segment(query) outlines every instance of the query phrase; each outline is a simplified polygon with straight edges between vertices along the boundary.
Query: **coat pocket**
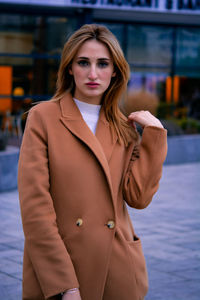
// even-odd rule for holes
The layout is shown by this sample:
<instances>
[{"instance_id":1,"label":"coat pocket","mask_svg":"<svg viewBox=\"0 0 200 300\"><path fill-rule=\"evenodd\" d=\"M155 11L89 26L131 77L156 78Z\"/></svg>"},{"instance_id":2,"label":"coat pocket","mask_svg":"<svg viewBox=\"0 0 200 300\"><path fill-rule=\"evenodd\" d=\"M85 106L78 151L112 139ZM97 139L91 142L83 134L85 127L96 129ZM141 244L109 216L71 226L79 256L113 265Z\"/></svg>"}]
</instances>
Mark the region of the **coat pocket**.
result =
<instances>
[{"instance_id":1,"label":"coat pocket","mask_svg":"<svg viewBox=\"0 0 200 300\"><path fill-rule=\"evenodd\" d=\"M135 279L136 284L138 293L138 300L143 299L146 294L148 290L148 276L147 271L146 264L142 248L141 240L136 236L134 236L133 241L129 242L128 242L130 253L131 262L133 267L133 272Z\"/></svg>"}]
</instances>

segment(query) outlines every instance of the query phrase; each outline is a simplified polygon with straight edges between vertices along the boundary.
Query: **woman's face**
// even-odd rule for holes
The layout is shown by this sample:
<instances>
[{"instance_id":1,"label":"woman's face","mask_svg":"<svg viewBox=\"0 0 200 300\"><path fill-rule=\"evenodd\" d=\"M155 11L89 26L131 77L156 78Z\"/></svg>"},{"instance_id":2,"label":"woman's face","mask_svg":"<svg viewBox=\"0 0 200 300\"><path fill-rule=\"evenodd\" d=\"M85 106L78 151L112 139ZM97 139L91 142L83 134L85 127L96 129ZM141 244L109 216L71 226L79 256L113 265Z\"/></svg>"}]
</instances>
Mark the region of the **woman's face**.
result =
<instances>
[{"instance_id":1,"label":"woman's face","mask_svg":"<svg viewBox=\"0 0 200 300\"><path fill-rule=\"evenodd\" d=\"M74 98L78 99L78 100L93 104L100 104L103 93L105 92L109 85L112 77L116 76L115 75L112 58L109 51L106 46L102 43L95 40L88 40L81 46L74 59L70 70L70 74L73 75L75 83L75 89Z\"/></svg>"}]
</instances>

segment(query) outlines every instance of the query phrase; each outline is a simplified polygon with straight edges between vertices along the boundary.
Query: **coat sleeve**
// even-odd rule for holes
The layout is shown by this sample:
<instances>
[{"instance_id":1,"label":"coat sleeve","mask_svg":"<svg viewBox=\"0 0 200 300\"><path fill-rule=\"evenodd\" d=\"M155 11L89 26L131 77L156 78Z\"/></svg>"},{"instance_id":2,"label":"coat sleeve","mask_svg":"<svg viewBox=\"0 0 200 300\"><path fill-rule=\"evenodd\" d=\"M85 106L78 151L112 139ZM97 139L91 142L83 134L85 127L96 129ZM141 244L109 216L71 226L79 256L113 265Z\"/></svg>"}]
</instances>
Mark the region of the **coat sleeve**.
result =
<instances>
[{"instance_id":1,"label":"coat sleeve","mask_svg":"<svg viewBox=\"0 0 200 300\"><path fill-rule=\"evenodd\" d=\"M158 189L159 185L159 181L161 177L162 173L162 166L166 157L167 151L167 131L168 130L152 126L149 126L144 128L141 142L139 146L139 151L137 151L137 145L134 149L124 178L123 189L123 195L125 200L129 206L139 209L142 209L148 206L151 201L153 196Z\"/></svg>"},{"instance_id":2,"label":"coat sleeve","mask_svg":"<svg viewBox=\"0 0 200 300\"><path fill-rule=\"evenodd\" d=\"M74 288L79 286L73 265L69 255L58 231L56 220L56 215L50 192L48 161L48 144L47 131L40 112L35 106L29 113L21 147L20 154L18 172L18 186L21 211L24 232L28 254L46 300L47 299L57 294L70 288Z\"/></svg>"}]
</instances>

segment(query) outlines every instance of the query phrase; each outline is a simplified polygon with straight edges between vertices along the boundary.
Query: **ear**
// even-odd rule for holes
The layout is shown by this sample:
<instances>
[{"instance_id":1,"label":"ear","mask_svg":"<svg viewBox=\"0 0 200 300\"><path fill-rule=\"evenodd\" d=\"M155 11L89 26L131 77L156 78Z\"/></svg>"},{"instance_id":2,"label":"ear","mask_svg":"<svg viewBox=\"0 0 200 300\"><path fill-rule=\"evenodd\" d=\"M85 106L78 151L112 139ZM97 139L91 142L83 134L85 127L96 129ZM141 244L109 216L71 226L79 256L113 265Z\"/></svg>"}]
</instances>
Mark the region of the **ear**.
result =
<instances>
[{"instance_id":1,"label":"ear","mask_svg":"<svg viewBox=\"0 0 200 300\"><path fill-rule=\"evenodd\" d=\"M112 77L116 77L116 72L113 72Z\"/></svg>"},{"instance_id":2,"label":"ear","mask_svg":"<svg viewBox=\"0 0 200 300\"><path fill-rule=\"evenodd\" d=\"M68 69L70 75L73 75L72 68L71 64Z\"/></svg>"}]
</instances>

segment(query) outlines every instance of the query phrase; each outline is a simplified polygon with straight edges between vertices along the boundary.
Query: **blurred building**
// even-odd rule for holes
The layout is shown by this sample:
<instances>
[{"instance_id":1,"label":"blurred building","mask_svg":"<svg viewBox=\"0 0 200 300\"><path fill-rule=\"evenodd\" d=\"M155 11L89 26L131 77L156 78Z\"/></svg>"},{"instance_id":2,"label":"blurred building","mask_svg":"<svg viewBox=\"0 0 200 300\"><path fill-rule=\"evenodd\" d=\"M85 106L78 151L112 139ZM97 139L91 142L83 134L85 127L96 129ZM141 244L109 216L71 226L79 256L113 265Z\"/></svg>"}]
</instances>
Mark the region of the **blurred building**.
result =
<instances>
[{"instance_id":1,"label":"blurred building","mask_svg":"<svg viewBox=\"0 0 200 300\"><path fill-rule=\"evenodd\" d=\"M200 119L200 0L72 0L0 0L0 112L10 110L15 113L21 108L21 101L28 98L34 101L49 99L55 91L56 74L63 45L71 33L83 24L93 22L106 25L116 35L120 42L131 68L132 75L129 85L129 90L137 90L141 88L143 78L145 78L147 91L156 94L160 102L174 105L176 109L176 116L188 116ZM16 97L16 88L24 91Z\"/></svg>"}]
</instances>

